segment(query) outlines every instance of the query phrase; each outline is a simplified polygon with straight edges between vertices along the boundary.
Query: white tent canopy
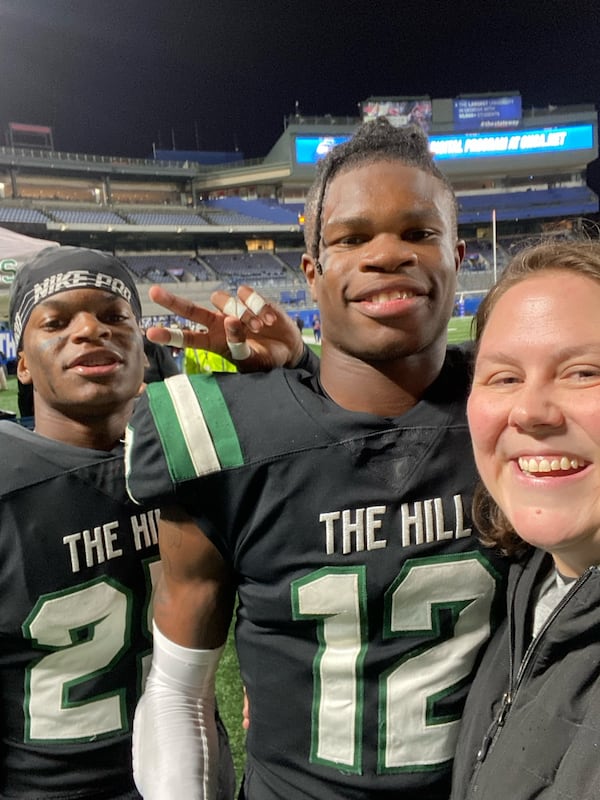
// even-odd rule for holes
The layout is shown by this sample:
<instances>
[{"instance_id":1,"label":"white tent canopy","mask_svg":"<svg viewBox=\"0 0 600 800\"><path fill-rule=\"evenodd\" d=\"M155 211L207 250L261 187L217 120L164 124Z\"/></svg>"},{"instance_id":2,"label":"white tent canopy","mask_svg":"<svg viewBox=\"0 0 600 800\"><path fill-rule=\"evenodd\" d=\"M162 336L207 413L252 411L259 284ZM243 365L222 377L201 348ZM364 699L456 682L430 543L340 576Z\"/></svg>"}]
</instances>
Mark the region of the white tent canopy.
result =
<instances>
[{"instance_id":1,"label":"white tent canopy","mask_svg":"<svg viewBox=\"0 0 600 800\"><path fill-rule=\"evenodd\" d=\"M12 259L16 260L18 264L23 262L30 258L42 249L55 246L59 246L56 242L23 235L2 227L0 227L0 262L8 259Z\"/></svg>"},{"instance_id":2,"label":"white tent canopy","mask_svg":"<svg viewBox=\"0 0 600 800\"><path fill-rule=\"evenodd\" d=\"M24 263L41 250L51 247L59 246L56 242L23 235L0 226L0 319L8 316L8 298L10 286L14 278L15 271Z\"/></svg>"}]
</instances>

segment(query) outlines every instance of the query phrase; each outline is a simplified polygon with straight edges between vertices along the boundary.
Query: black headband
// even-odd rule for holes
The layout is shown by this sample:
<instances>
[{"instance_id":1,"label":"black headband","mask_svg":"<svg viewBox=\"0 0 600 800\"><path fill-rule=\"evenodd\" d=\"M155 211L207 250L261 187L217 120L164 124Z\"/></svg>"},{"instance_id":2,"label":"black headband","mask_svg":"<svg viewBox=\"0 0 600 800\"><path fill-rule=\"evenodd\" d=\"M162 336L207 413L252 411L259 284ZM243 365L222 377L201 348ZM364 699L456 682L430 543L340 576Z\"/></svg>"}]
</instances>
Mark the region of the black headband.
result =
<instances>
[{"instance_id":1,"label":"black headband","mask_svg":"<svg viewBox=\"0 0 600 800\"><path fill-rule=\"evenodd\" d=\"M64 246L44 249L18 270L11 288L9 311L10 321L18 351L20 349L23 332L33 310L40 302L53 295L69 290L85 288L95 288L110 292L121 297L129 303L138 321L142 315L141 303L133 277L124 263L111 254L91 249Z\"/></svg>"}]
</instances>

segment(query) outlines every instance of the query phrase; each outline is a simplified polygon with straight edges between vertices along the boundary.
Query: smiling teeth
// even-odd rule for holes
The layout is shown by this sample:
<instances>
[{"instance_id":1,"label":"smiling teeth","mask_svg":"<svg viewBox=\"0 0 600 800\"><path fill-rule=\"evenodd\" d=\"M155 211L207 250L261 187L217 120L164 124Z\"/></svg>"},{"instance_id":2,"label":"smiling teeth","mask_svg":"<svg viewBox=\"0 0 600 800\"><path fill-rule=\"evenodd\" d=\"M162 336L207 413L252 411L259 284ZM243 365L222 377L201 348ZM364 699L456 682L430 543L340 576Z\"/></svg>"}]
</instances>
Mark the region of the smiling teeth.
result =
<instances>
[{"instance_id":1,"label":"smiling teeth","mask_svg":"<svg viewBox=\"0 0 600 800\"><path fill-rule=\"evenodd\" d=\"M399 299L404 300L412 299L416 295L411 291L394 291L390 292L383 292L373 295L369 298L369 302L380 303L388 302Z\"/></svg>"},{"instance_id":2,"label":"smiling teeth","mask_svg":"<svg viewBox=\"0 0 600 800\"><path fill-rule=\"evenodd\" d=\"M519 457L518 464L521 471L529 473L547 473L561 471L569 471L575 469L582 468L586 465L580 459L563 456L550 458L544 457L539 458L529 457Z\"/></svg>"}]
</instances>

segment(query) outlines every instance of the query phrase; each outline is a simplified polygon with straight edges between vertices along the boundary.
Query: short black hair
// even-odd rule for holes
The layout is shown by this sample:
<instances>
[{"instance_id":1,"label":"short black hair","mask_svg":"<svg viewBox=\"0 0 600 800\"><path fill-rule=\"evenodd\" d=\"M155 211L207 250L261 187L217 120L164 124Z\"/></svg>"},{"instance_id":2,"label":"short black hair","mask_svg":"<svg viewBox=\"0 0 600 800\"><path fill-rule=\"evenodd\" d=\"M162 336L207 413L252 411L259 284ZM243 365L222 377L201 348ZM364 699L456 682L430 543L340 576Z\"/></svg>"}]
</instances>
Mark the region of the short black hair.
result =
<instances>
[{"instance_id":1,"label":"short black hair","mask_svg":"<svg viewBox=\"0 0 600 800\"><path fill-rule=\"evenodd\" d=\"M386 118L381 117L372 121L364 122L349 140L334 148L317 164L316 177L308 192L305 207L305 219L304 236L307 253L318 260L321 231L321 219L324 200L327 188L332 179L340 173L355 167L378 161L398 161L408 166L416 167L436 177L447 190L452 201L455 218L457 217L457 206L454 191L449 181L434 163L426 134L421 128L415 125L393 127Z\"/></svg>"}]
</instances>

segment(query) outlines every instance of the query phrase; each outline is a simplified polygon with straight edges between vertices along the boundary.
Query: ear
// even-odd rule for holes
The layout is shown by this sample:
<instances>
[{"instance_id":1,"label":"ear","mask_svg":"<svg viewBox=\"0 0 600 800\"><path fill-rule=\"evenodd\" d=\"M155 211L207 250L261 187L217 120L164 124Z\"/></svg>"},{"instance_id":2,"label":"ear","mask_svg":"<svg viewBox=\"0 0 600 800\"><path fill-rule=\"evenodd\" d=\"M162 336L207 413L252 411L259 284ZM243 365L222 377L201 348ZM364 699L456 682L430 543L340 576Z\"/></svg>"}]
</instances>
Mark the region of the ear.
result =
<instances>
[{"instance_id":1,"label":"ear","mask_svg":"<svg viewBox=\"0 0 600 800\"><path fill-rule=\"evenodd\" d=\"M317 281L318 273L316 266L316 260L311 256L305 253L302 257L301 263L301 267L306 279L311 292L311 297L314 302L317 302L316 281Z\"/></svg>"},{"instance_id":2,"label":"ear","mask_svg":"<svg viewBox=\"0 0 600 800\"><path fill-rule=\"evenodd\" d=\"M18 355L17 368L16 372L19 382L23 384L32 384L32 378L30 374L25 355L22 350Z\"/></svg>"}]
</instances>

